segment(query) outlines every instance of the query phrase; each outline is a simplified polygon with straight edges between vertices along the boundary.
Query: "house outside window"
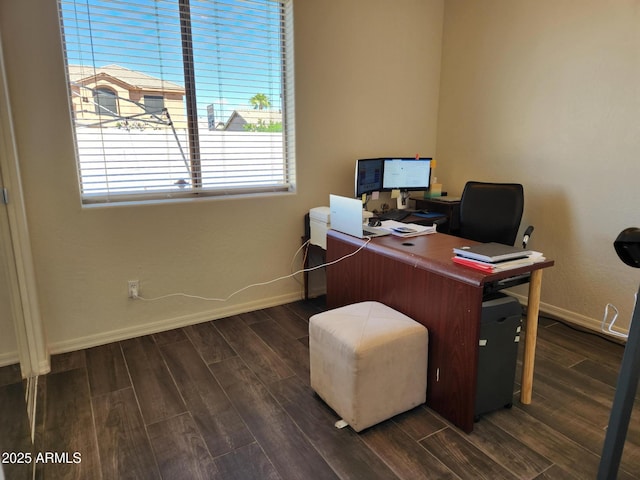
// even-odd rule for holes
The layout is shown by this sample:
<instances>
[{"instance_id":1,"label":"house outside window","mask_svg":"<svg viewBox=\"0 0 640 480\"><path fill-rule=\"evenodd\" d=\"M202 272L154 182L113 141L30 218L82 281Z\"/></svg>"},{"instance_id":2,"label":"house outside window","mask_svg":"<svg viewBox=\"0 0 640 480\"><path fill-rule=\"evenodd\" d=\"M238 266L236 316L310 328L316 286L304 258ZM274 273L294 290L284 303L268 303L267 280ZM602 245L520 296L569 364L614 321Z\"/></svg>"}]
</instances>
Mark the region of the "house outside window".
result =
<instances>
[{"instance_id":1,"label":"house outside window","mask_svg":"<svg viewBox=\"0 0 640 480\"><path fill-rule=\"evenodd\" d=\"M59 0L59 6L76 146L79 177L83 204L168 200L209 196L287 193L295 190L295 148L293 76L293 0ZM227 128L241 112L256 110L256 115L244 113L242 117L248 124L241 129Z\"/></svg>"}]
</instances>

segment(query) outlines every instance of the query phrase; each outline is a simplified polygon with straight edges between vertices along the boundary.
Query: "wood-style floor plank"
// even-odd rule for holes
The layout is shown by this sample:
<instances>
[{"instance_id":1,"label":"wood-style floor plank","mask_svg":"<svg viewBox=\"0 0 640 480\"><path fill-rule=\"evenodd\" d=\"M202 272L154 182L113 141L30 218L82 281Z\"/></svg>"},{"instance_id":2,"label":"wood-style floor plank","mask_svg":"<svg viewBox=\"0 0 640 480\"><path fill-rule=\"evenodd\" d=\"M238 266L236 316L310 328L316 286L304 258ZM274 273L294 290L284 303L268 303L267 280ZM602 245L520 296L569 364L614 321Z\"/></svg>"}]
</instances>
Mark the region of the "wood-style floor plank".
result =
<instances>
[{"instance_id":1,"label":"wood-style floor plank","mask_svg":"<svg viewBox=\"0 0 640 480\"><path fill-rule=\"evenodd\" d=\"M161 348L162 353L184 399L187 407L200 431L207 445L212 456L216 457L233 451L238 448L256 442L233 406L192 344L186 341L166 345Z\"/></svg>"},{"instance_id":2,"label":"wood-style floor plank","mask_svg":"<svg viewBox=\"0 0 640 480\"><path fill-rule=\"evenodd\" d=\"M361 436L366 445L380 457L394 472L402 480L458 479L459 477L439 459L428 451L421 445L413 440L393 421L387 421L362 432Z\"/></svg>"},{"instance_id":3,"label":"wood-style floor plank","mask_svg":"<svg viewBox=\"0 0 640 480\"><path fill-rule=\"evenodd\" d=\"M539 361L537 365L538 372L547 374L534 384L538 394L546 398L550 405L571 409L574 414L590 424L599 428L604 428L608 423L611 402L614 392L612 388L601 383L597 385L587 377L578 373L567 370L554 370L551 365L545 365L543 361ZM588 393L584 391L583 387L575 384L567 383L571 378L576 379L580 377L585 384L594 383L592 390Z\"/></svg>"},{"instance_id":4,"label":"wood-style floor plank","mask_svg":"<svg viewBox=\"0 0 640 480\"><path fill-rule=\"evenodd\" d=\"M267 383L273 382L294 375L294 373L276 353L266 345L246 323L242 321L240 315L218 320L212 322L225 339L230 346L238 353L259 379Z\"/></svg>"},{"instance_id":5,"label":"wood-style floor plank","mask_svg":"<svg viewBox=\"0 0 640 480\"><path fill-rule=\"evenodd\" d=\"M623 347L616 343L607 340L597 335L579 331L575 329L560 323L555 323L547 327L538 330L538 337L544 339L548 340L553 344L601 363L615 368L621 362L623 351Z\"/></svg>"},{"instance_id":6,"label":"wood-style floor plank","mask_svg":"<svg viewBox=\"0 0 640 480\"><path fill-rule=\"evenodd\" d=\"M471 443L464 437L464 433L450 429L444 429L418 442L433 455L438 457L448 468L461 478L470 480L479 479L514 479L518 478L502 465L498 463Z\"/></svg>"},{"instance_id":7,"label":"wood-style floor plank","mask_svg":"<svg viewBox=\"0 0 640 480\"><path fill-rule=\"evenodd\" d=\"M133 388L128 388L106 393L92 397L96 433L99 449L103 479L156 479L159 475Z\"/></svg>"},{"instance_id":8,"label":"wood-style floor plank","mask_svg":"<svg viewBox=\"0 0 640 480\"><path fill-rule=\"evenodd\" d=\"M594 478L600 461L597 455L577 443L581 439L577 438L574 440L557 431L554 424L546 424L534 418L518 406L511 409L498 411L483 419L492 422L503 430L509 432L517 432L518 440L572 474L576 478Z\"/></svg>"},{"instance_id":9,"label":"wood-style floor plank","mask_svg":"<svg viewBox=\"0 0 640 480\"><path fill-rule=\"evenodd\" d=\"M337 476L304 435L258 379L240 358L231 358L210 366L215 376L233 403L266 454L284 479L337 479Z\"/></svg>"},{"instance_id":10,"label":"wood-style floor plank","mask_svg":"<svg viewBox=\"0 0 640 480\"><path fill-rule=\"evenodd\" d=\"M359 435L349 428L337 429L334 425L339 418L299 377L291 377L270 385L270 389L292 419L341 478L364 478L372 480L393 478L393 473L389 468L373 451L366 447Z\"/></svg>"},{"instance_id":11,"label":"wood-style floor plank","mask_svg":"<svg viewBox=\"0 0 640 480\"><path fill-rule=\"evenodd\" d=\"M266 310L266 313L285 331L293 338L299 338L308 336L309 328L308 321L304 320L292 310L281 304L280 306L272 307Z\"/></svg>"},{"instance_id":12,"label":"wood-style floor plank","mask_svg":"<svg viewBox=\"0 0 640 480\"><path fill-rule=\"evenodd\" d=\"M250 327L284 362L299 378L309 383L310 381L309 377L310 365L308 345L306 346L296 338L292 336L279 324L271 320L253 324Z\"/></svg>"},{"instance_id":13,"label":"wood-style floor plank","mask_svg":"<svg viewBox=\"0 0 640 480\"><path fill-rule=\"evenodd\" d=\"M230 357L236 356L237 354L224 339L217 329L213 326L211 322L205 322L198 324L185 327L185 331L188 337L191 341L200 355L207 364L215 363Z\"/></svg>"},{"instance_id":14,"label":"wood-style floor plank","mask_svg":"<svg viewBox=\"0 0 640 480\"><path fill-rule=\"evenodd\" d=\"M132 386L119 342L96 347L86 350L86 363L90 387L92 396L116 391Z\"/></svg>"},{"instance_id":15,"label":"wood-style floor plank","mask_svg":"<svg viewBox=\"0 0 640 480\"><path fill-rule=\"evenodd\" d=\"M535 477L533 480L557 480L574 479L578 479L570 473L562 469L559 465L554 464L546 470Z\"/></svg>"},{"instance_id":16,"label":"wood-style floor plank","mask_svg":"<svg viewBox=\"0 0 640 480\"><path fill-rule=\"evenodd\" d=\"M4 455L9 454L19 455L32 452L30 425L25 402L25 391L20 377L18 368L18 382L5 384L0 386L0 454ZM20 463L4 456L1 458L5 479L27 479L31 478L34 466L29 463ZM24 457L13 457L17 459L24 459Z\"/></svg>"},{"instance_id":17,"label":"wood-style floor plank","mask_svg":"<svg viewBox=\"0 0 640 480\"><path fill-rule=\"evenodd\" d=\"M291 303L283 305L294 312L308 323L309 318L314 315L322 312L326 310L326 307L317 300L319 299L311 299L307 301L300 301Z\"/></svg>"},{"instance_id":18,"label":"wood-style floor plank","mask_svg":"<svg viewBox=\"0 0 640 480\"><path fill-rule=\"evenodd\" d=\"M250 325L254 323L263 321L271 319L271 316L267 313L267 309L262 309L258 310L244 313L238 316L245 324Z\"/></svg>"},{"instance_id":19,"label":"wood-style floor plank","mask_svg":"<svg viewBox=\"0 0 640 480\"><path fill-rule=\"evenodd\" d=\"M145 336L121 342L123 352L136 393L144 420L146 425L186 412L186 408L183 401L158 349L156 344L151 336Z\"/></svg>"},{"instance_id":20,"label":"wood-style floor plank","mask_svg":"<svg viewBox=\"0 0 640 480\"><path fill-rule=\"evenodd\" d=\"M187 339L184 329L179 328L153 334L152 336L155 342L159 346L177 342L183 341Z\"/></svg>"},{"instance_id":21,"label":"wood-style floor plank","mask_svg":"<svg viewBox=\"0 0 640 480\"><path fill-rule=\"evenodd\" d=\"M550 341L542 336L538 336L536 344L536 359L541 358L545 358L559 367L571 368L573 366L587 359L584 355L562 347ZM523 348L519 348L519 359L521 362L524 350ZM521 343L523 344L525 335L523 326L521 337Z\"/></svg>"},{"instance_id":22,"label":"wood-style floor plank","mask_svg":"<svg viewBox=\"0 0 640 480\"><path fill-rule=\"evenodd\" d=\"M281 480L280 476L257 443L252 443L225 455L216 458L215 463L220 473L220 477L226 480Z\"/></svg>"},{"instance_id":23,"label":"wood-style floor plank","mask_svg":"<svg viewBox=\"0 0 640 480\"><path fill-rule=\"evenodd\" d=\"M9 366L0 367L0 387L3 386L18 383L22 381L22 378L19 364L7 365Z\"/></svg>"},{"instance_id":24,"label":"wood-style floor plank","mask_svg":"<svg viewBox=\"0 0 640 480\"><path fill-rule=\"evenodd\" d=\"M214 480L222 478L219 474L216 466L196 425L189 413L184 413L148 426L148 435L155 454L162 479L167 480L178 479L201 480Z\"/></svg>"},{"instance_id":25,"label":"wood-style floor plank","mask_svg":"<svg viewBox=\"0 0 640 480\"><path fill-rule=\"evenodd\" d=\"M506 468L519 478L533 478L540 472L544 471L552 465L551 461L523 443L518 438L518 432L506 432L490 422L482 419L474 425L474 430L466 439Z\"/></svg>"},{"instance_id":26,"label":"wood-style floor plank","mask_svg":"<svg viewBox=\"0 0 640 480\"><path fill-rule=\"evenodd\" d=\"M395 416L393 420L402 430L414 440L418 441L426 437L447 427L447 423L440 417L429 409L423 404L423 405L413 409L408 412Z\"/></svg>"},{"instance_id":27,"label":"wood-style floor plank","mask_svg":"<svg viewBox=\"0 0 640 480\"><path fill-rule=\"evenodd\" d=\"M51 373L56 373L74 369L82 369L86 368L86 350L79 350L81 351L76 351L55 355L51 357Z\"/></svg>"},{"instance_id":28,"label":"wood-style floor plank","mask_svg":"<svg viewBox=\"0 0 640 480\"><path fill-rule=\"evenodd\" d=\"M579 372L592 378L596 379L604 384L615 388L617 383L618 377L619 369L604 365L588 358L587 358L571 366L572 370ZM639 396L640 392L638 392Z\"/></svg>"},{"instance_id":29,"label":"wood-style floor plank","mask_svg":"<svg viewBox=\"0 0 640 480\"><path fill-rule=\"evenodd\" d=\"M45 430L42 448L38 453L56 452L69 457L69 461L38 463L37 471L42 473L44 479L98 479L102 478L96 438L93 420L88 380L86 370L78 368L47 375L46 379L47 385L47 392L45 408ZM81 460L75 464L73 458L74 454L80 454Z\"/></svg>"},{"instance_id":30,"label":"wood-style floor plank","mask_svg":"<svg viewBox=\"0 0 640 480\"><path fill-rule=\"evenodd\" d=\"M583 373L574 368L558 369L557 366L545 359L543 359L538 362L539 371L544 375L545 382L557 390L563 389L569 395L576 394L589 399L596 405L600 405L609 409L615 392L615 388L593 376L591 372Z\"/></svg>"}]
</instances>

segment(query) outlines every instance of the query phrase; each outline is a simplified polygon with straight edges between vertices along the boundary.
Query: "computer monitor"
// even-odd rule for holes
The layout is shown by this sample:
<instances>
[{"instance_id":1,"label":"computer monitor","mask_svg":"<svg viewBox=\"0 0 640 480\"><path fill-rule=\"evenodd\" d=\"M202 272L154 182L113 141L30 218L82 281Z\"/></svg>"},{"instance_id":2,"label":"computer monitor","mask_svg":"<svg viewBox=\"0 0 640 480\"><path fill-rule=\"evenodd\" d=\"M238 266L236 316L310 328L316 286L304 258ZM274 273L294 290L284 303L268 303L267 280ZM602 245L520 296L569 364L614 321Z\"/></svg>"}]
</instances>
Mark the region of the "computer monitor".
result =
<instances>
[{"instance_id":1,"label":"computer monitor","mask_svg":"<svg viewBox=\"0 0 640 480\"><path fill-rule=\"evenodd\" d=\"M382 188L384 191L397 190L405 191L428 190L430 185L431 173L431 158L385 158L383 161L383 171Z\"/></svg>"},{"instance_id":2,"label":"computer monitor","mask_svg":"<svg viewBox=\"0 0 640 480\"><path fill-rule=\"evenodd\" d=\"M372 159L359 159L356 161L355 172L355 194L357 198L359 198L366 194L370 194L373 192L382 190L383 166L384 159L380 158L376 158Z\"/></svg>"}]
</instances>

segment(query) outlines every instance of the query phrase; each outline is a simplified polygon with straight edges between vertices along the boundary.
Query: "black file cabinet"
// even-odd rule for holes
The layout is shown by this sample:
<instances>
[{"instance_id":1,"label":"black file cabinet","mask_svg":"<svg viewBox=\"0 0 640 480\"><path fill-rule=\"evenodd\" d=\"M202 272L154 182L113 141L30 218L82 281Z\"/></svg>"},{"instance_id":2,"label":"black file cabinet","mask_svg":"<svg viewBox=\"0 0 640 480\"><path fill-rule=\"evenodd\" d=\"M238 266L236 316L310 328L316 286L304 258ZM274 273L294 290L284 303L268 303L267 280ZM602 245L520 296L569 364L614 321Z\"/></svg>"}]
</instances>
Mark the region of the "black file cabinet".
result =
<instances>
[{"instance_id":1,"label":"black file cabinet","mask_svg":"<svg viewBox=\"0 0 640 480\"><path fill-rule=\"evenodd\" d=\"M522 311L519 302L513 297L498 293L485 298L482 307L479 349L477 388L475 410L475 417L477 421L482 415L501 408L512 406L517 357L522 318Z\"/></svg>"}]
</instances>

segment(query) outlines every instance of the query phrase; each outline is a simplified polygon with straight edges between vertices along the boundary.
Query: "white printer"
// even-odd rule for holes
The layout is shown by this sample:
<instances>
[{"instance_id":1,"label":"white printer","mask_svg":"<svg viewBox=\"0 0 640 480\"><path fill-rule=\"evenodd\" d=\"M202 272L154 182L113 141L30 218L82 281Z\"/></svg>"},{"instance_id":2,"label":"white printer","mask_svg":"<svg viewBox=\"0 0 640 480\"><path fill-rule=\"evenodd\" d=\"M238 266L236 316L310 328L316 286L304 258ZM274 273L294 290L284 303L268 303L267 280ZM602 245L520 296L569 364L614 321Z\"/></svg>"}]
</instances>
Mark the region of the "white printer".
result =
<instances>
[{"instance_id":1,"label":"white printer","mask_svg":"<svg viewBox=\"0 0 640 480\"><path fill-rule=\"evenodd\" d=\"M321 247L321 248L326 250L326 237L327 231L330 227L330 208L326 206L311 208L309 212L310 226L310 243Z\"/></svg>"}]
</instances>

